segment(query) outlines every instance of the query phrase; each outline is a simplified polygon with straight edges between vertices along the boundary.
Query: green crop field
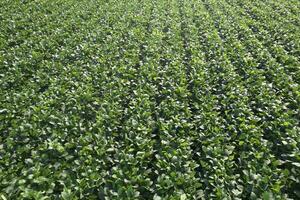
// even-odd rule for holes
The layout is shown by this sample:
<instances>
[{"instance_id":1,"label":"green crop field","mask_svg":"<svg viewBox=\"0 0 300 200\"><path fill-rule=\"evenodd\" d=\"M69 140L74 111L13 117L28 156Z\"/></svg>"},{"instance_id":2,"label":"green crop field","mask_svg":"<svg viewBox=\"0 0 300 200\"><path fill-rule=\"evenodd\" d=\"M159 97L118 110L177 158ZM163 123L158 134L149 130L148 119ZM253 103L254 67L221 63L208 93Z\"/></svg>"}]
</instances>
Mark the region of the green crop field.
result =
<instances>
[{"instance_id":1,"label":"green crop field","mask_svg":"<svg viewBox=\"0 0 300 200\"><path fill-rule=\"evenodd\" d=\"M37 200L60 199L70 200L79 199L120 200L124 199L183 200L203 199L244 200L300 199L300 0L0 0L0 200L33 199Z\"/></svg>"}]
</instances>

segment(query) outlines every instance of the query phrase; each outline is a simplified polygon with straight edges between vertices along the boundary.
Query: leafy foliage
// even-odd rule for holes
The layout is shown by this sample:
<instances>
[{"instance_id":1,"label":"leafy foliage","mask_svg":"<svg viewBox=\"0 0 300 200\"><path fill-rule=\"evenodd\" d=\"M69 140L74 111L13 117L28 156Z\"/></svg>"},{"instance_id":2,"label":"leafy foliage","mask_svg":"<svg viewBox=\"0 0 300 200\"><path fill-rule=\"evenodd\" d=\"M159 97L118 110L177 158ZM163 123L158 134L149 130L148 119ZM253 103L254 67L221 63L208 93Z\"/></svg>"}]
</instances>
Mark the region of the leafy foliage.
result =
<instances>
[{"instance_id":1,"label":"leafy foliage","mask_svg":"<svg viewBox=\"0 0 300 200\"><path fill-rule=\"evenodd\" d=\"M18 0L14 1L0 0L0 162L0 199L179 199L300 199L300 193L300 105L300 49L299 1L273 0L260 1L234 0L170 0L166 1L154 0L110 0L106 1L94 0L54 0L50 1Z\"/></svg>"}]
</instances>

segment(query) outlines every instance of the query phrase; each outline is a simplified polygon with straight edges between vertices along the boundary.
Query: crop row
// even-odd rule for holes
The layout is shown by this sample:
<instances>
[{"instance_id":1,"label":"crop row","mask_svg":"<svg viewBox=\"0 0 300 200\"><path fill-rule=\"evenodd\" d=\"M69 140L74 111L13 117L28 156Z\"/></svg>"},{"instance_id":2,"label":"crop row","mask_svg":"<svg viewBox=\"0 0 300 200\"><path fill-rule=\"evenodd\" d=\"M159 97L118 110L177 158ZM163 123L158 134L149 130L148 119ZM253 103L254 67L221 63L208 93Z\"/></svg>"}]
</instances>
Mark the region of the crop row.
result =
<instances>
[{"instance_id":1,"label":"crop row","mask_svg":"<svg viewBox=\"0 0 300 200\"><path fill-rule=\"evenodd\" d=\"M0 197L6 199L181 199L299 199L300 174L299 127L300 100L299 17L297 12L300 5L298 1L270 0L265 1L207 0L132 1L118 0L101 1L95 0L76 1L72 0L36 1L13 1L15 2L0 1L0 132Z\"/></svg>"}]
</instances>

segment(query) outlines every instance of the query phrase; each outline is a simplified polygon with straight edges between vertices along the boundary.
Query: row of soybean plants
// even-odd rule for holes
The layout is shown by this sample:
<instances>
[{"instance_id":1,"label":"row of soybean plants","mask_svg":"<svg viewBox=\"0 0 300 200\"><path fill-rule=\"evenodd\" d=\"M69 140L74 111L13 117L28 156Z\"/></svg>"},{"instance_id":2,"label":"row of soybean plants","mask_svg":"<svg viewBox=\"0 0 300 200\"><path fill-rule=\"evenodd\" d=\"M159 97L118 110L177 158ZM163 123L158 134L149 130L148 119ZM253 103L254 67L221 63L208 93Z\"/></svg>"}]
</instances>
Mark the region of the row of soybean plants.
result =
<instances>
[{"instance_id":1,"label":"row of soybean plants","mask_svg":"<svg viewBox=\"0 0 300 200\"><path fill-rule=\"evenodd\" d=\"M272 50L273 46L270 44L264 43L265 49L265 54L263 58L260 54L260 57L254 50L253 55L257 55L257 61L261 63L265 62L264 65L268 68L264 68L265 76L272 86L274 93L273 97L278 99L276 104L267 106L270 114L268 114L274 118L266 118L264 126L267 132L266 137L270 141L272 142L272 150L276 156L276 160L281 163L277 166L284 174L284 179L277 183L282 185L276 189L289 194L290 197L297 198L297 188L299 185L299 179L296 177L299 172L299 137L297 136L299 131L299 120L297 116L299 115L299 88L297 74L298 72L293 73L285 68L289 69L292 65L297 71L297 58L293 58L295 62L290 65L277 59L279 56L284 56L292 58L293 56L287 52L282 55L280 54L283 52L272 54ZM262 46L263 40L259 41L259 37L256 33L255 36L257 43L256 47ZM278 109L273 109L275 105ZM259 48L255 51L258 52Z\"/></svg>"},{"instance_id":2,"label":"row of soybean plants","mask_svg":"<svg viewBox=\"0 0 300 200\"><path fill-rule=\"evenodd\" d=\"M5 4L1 16L4 26L1 27L1 37L4 41L1 45L1 116L0 128L2 132L1 139L1 183L0 187L4 197L15 199L20 198L46 199L57 198L71 199L76 198L98 198L103 196L100 190L104 182L111 165L110 157L105 155L111 144L110 137L103 135L104 129L102 121L105 116L106 105L112 103L119 104L120 99L129 96L130 92L128 88L122 86L122 81L126 79L119 76L126 61L117 58L124 57L122 51L128 49L131 44L123 45L129 34L126 33L129 19L133 19L133 12L138 4L134 2L129 6L127 2L121 1L102 2L98 1L57 1L47 2L20 1L10 4ZM112 92L119 91L123 96L113 94ZM124 47L119 51L115 51L120 45ZM112 117L119 117L114 114L112 109ZM128 6L133 8L128 11Z\"/></svg>"},{"instance_id":3,"label":"row of soybean plants","mask_svg":"<svg viewBox=\"0 0 300 200\"><path fill-rule=\"evenodd\" d=\"M298 84L293 81L293 74L287 73L284 69L286 65L275 59L271 52L271 47L257 36L258 33L254 32L251 28L251 24L247 24L247 20L239 20L243 13L236 14L237 8L222 1L217 3L211 0L207 4L212 16L215 16L214 21L220 32L224 37L224 44L229 51L229 59L232 55L232 60L238 68L237 71L243 78L249 90L248 94L250 98L249 104L255 115L259 120L255 127L261 127L262 133L262 138L267 142L265 148L270 150L270 160L264 157L268 164L265 168L270 172L263 171L265 178L259 187L261 191L265 190L269 190L282 196L295 198L297 195L297 186L299 182L297 175L299 168L298 152L299 152L297 132L299 131L297 116L299 109L297 105L299 101ZM248 186L248 191L254 191L258 189L251 184L251 187ZM277 171L276 175L272 173Z\"/></svg>"},{"instance_id":4,"label":"row of soybean plants","mask_svg":"<svg viewBox=\"0 0 300 200\"><path fill-rule=\"evenodd\" d=\"M201 177L205 198L242 198L247 196L247 183L253 178L245 173L258 174L262 174L258 165L263 162L262 156L255 154L257 150L261 154L269 154L268 150L264 149L259 146L259 142L264 142L261 137L262 132L255 124L257 120L249 105L249 100L248 96L249 90L243 82L243 78L239 75L235 65L230 58L230 53L224 42L226 33L218 28L218 23L215 18L214 13L211 13L210 7L208 1L201 4L193 3L194 23L198 30L198 37L200 37L200 48L204 53L204 59L206 63L207 78L203 80L209 80L209 84L210 88L206 89L199 86L194 89L200 90L205 89L199 99L200 101L209 95L214 101L210 100L207 102L214 102L211 109L206 110L207 114L200 112L199 126L203 129L199 144L201 153L198 157L200 164L199 173ZM252 195L256 194L260 195L263 191L254 191ZM258 188L258 185L253 184L254 188ZM205 106L209 103L205 102Z\"/></svg>"},{"instance_id":5,"label":"row of soybean plants","mask_svg":"<svg viewBox=\"0 0 300 200\"><path fill-rule=\"evenodd\" d=\"M214 123L220 119L220 123L212 126L213 133L208 134L209 128L204 125L206 120L212 124L212 119L205 116L203 110L199 116L194 114L203 107L198 101L192 101L193 118L200 119L199 127L193 122L194 129L200 128L201 137L195 137L194 146L200 165L197 169L197 175L201 176L203 181L200 192L204 192L207 198L235 196L242 198L254 198L265 196L275 195L279 197L294 197L296 193L298 163L297 156L298 149L297 132L298 122L296 116L298 110L294 103L297 99L297 92L287 84L281 84L290 80L289 74L285 74L281 66L274 60L269 52L254 35L253 31L246 25L241 24L236 18L226 19L226 16L234 16L232 10L224 10L224 2L204 1L203 4L193 3L186 8L188 15L186 19L190 21L186 30L191 41L187 42L190 53L194 52L196 57L191 56L190 63L195 59L199 63L205 62L210 77L203 80L212 81L210 89L215 100L215 104L208 112L212 114L215 107ZM202 101L209 96L203 85L198 85L192 93L191 98L195 98L195 92L200 90L206 94L197 100ZM190 73L198 65L193 63L188 76L195 76L190 80L195 81L199 75L204 73L206 68L200 68L199 73ZM284 150L290 154L277 155ZM299 87L292 80L292 87ZM229 156L229 161L220 159ZM284 156L289 156L293 159L283 159ZM248 35L239 35L240 31ZM248 43L245 39L254 39ZM265 51L265 55L260 55L261 51ZM195 16L191 22L192 12ZM233 30L232 23L237 24ZM288 89L294 91L289 93ZM212 137L211 142L208 136ZM222 155L223 152L229 155ZM279 90L284 90L280 94ZM282 167L286 169L281 171ZM264 65L268 66L267 70ZM226 12L225 16L222 12Z\"/></svg>"},{"instance_id":6,"label":"row of soybean plants","mask_svg":"<svg viewBox=\"0 0 300 200\"><path fill-rule=\"evenodd\" d=\"M253 6L256 4L251 4L247 6L246 3L241 6L237 6L237 3L233 3L232 6L236 6L237 9L239 9L241 18L247 23L249 28L254 32L256 36L261 42L265 46L276 61L280 64L284 66L284 70L288 73L293 77L295 82L299 83L299 68L296 66L299 66L299 34L297 34L299 31L299 26L292 22L297 21L287 16L282 16L277 14L277 10L268 5L261 5ZM265 6L263 10L257 8ZM287 10L286 13L292 13L291 11Z\"/></svg>"}]
</instances>

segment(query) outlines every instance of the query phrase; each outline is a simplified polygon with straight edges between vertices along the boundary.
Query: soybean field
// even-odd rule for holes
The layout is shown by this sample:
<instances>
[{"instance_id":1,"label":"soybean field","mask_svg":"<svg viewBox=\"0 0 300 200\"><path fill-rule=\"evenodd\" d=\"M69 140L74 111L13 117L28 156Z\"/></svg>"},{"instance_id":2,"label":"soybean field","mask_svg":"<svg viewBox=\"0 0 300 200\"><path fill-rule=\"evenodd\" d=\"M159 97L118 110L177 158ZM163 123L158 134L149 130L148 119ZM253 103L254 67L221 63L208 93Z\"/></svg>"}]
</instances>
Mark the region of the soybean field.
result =
<instances>
[{"instance_id":1,"label":"soybean field","mask_svg":"<svg viewBox=\"0 0 300 200\"><path fill-rule=\"evenodd\" d=\"M71 200L75 199L124 200L138 199L169 200L217 199L222 200L247 200L300 199L300 0L83 0L0 0L0 200L28 199L43 200L60 199Z\"/></svg>"}]
</instances>

